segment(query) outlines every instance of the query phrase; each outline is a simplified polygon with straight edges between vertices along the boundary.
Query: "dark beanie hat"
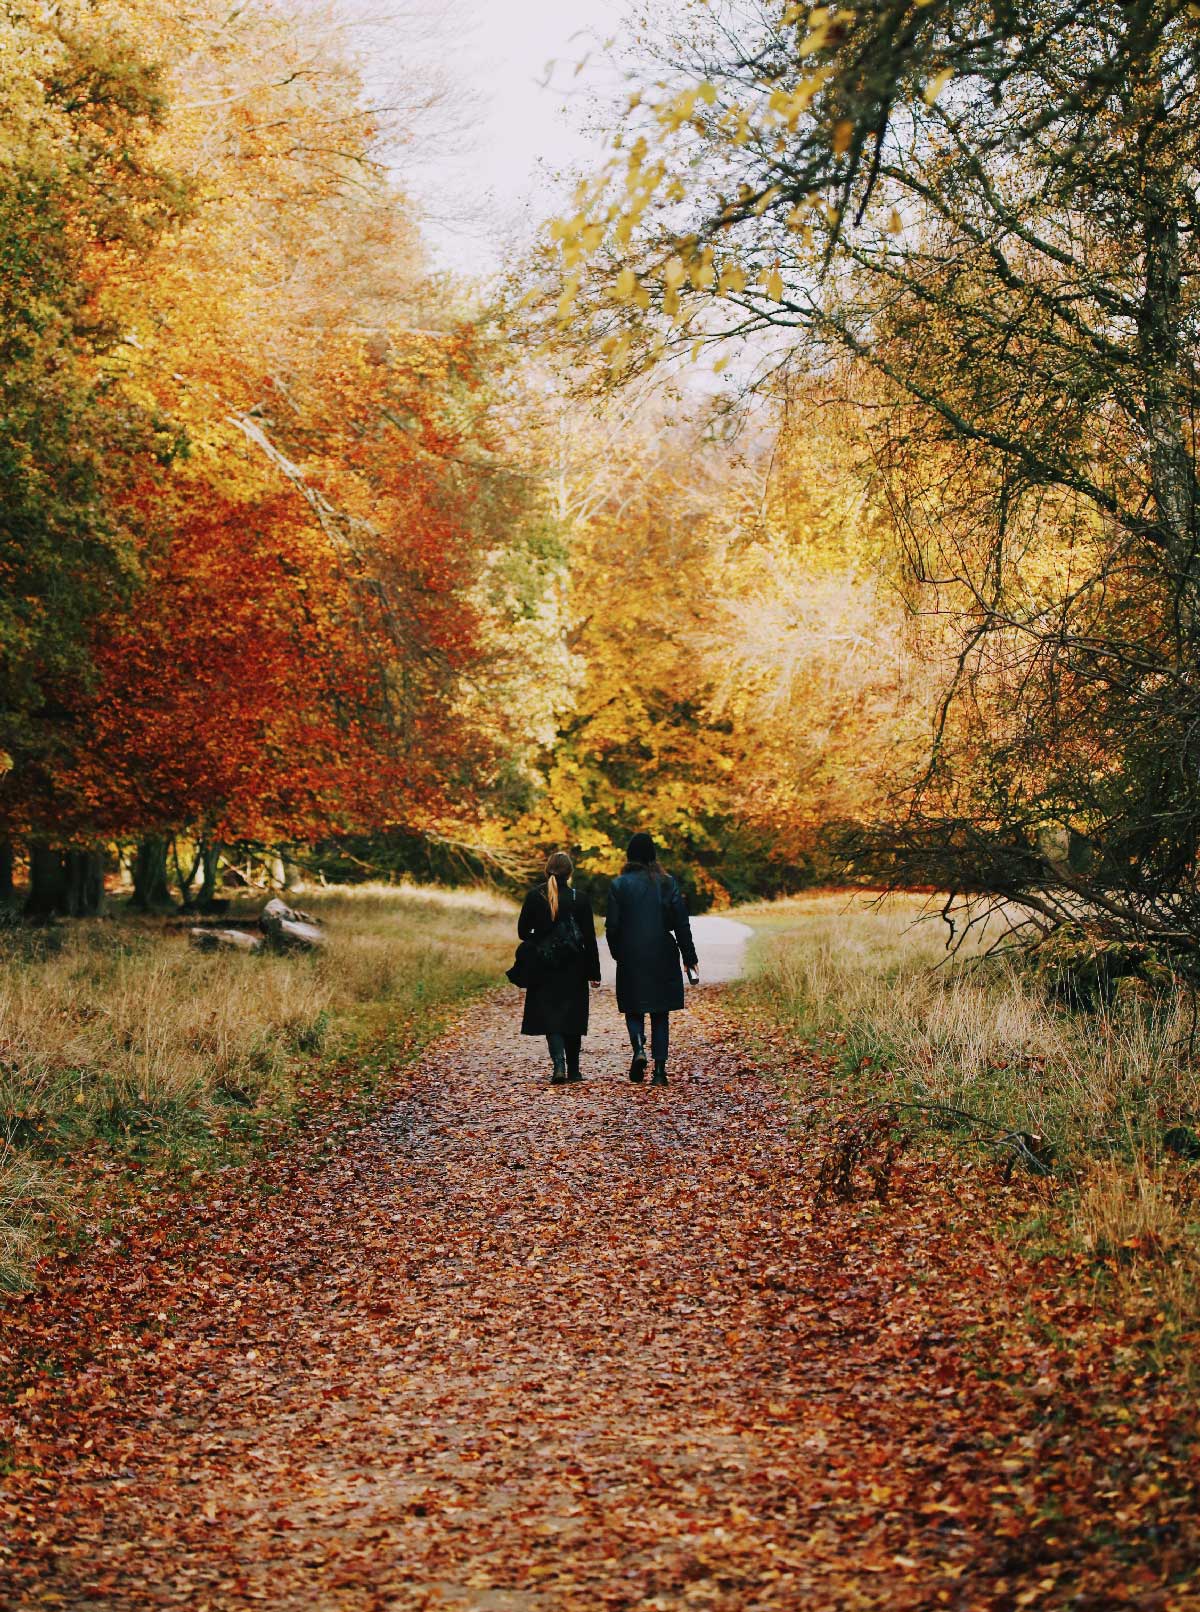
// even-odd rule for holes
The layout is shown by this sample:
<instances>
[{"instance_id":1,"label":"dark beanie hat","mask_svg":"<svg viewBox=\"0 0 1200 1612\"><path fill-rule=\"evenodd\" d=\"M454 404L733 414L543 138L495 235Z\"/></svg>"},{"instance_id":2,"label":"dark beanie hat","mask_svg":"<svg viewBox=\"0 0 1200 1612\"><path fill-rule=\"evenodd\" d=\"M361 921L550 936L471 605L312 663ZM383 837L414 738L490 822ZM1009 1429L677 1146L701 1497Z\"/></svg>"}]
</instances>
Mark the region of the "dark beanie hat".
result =
<instances>
[{"instance_id":1,"label":"dark beanie hat","mask_svg":"<svg viewBox=\"0 0 1200 1612\"><path fill-rule=\"evenodd\" d=\"M657 859L657 851L651 835L645 832L638 832L633 835L627 847L627 857L630 862L653 864Z\"/></svg>"}]
</instances>

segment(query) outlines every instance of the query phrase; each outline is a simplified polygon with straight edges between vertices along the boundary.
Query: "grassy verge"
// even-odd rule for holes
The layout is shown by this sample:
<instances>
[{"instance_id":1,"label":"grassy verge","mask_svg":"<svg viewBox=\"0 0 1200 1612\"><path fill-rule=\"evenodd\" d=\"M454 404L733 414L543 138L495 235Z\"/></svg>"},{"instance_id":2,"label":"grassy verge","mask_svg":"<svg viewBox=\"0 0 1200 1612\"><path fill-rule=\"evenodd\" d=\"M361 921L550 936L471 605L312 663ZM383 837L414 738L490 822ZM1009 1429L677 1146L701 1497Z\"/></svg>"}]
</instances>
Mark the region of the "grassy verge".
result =
<instances>
[{"instance_id":1,"label":"grassy verge","mask_svg":"<svg viewBox=\"0 0 1200 1612\"><path fill-rule=\"evenodd\" d=\"M313 1084L340 1075L351 1088L361 1068L416 1055L464 999L496 982L511 956L514 910L505 899L485 892L376 887L305 893L301 903L328 925L329 945L322 953L267 956L196 952L181 928L127 916L37 930L12 929L0 942L0 1284L20 1283L53 1224L64 1225L84 1194L121 1190L133 1175L152 1167L192 1170L236 1158L300 1113Z\"/></svg>"},{"instance_id":2,"label":"grassy verge","mask_svg":"<svg viewBox=\"0 0 1200 1612\"><path fill-rule=\"evenodd\" d=\"M900 1103L906 1129L941 1146L953 1136L988 1146L1009 1135L1026 1135L1053 1170L1053 1211L1020 1234L1068 1242L1089 1257L1100 1278L1121 1290L1122 1302L1160 1308L1190 1327L1200 1316L1200 1164L1182 1159L1163 1145L1176 1126L1193 1131L1200 1116L1200 1065L1190 1051L1194 1004L1185 994L1117 993L1110 1005L1090 1013L1057 1006L1040 977L1014 963L947 958L943 925L920 920L925 904L910 897L875 906L860 896L822 895L739 912L758 931L750 976L733 994L735 1012L804 1053L803 1100L821 1097L825 1114L853 1105Z\"/></svg>"}]
</instances>

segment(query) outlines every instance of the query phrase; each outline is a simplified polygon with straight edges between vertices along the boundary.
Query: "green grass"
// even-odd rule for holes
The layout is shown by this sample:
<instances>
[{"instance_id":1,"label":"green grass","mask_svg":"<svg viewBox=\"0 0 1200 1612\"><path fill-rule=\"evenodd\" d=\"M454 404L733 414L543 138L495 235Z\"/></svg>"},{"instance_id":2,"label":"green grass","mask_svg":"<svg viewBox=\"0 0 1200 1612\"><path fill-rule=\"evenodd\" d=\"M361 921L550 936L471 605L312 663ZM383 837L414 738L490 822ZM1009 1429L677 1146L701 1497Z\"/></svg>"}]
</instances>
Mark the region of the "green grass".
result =
<instances>
[{"instance_id":1,"label":"green grass","mask_svg":"<svg viewBox=\"0 0 1200 1612\"><path fill-rule=\"evenodd\" d=\"M498 981L511 958L516 909L492 892L369 886L307 893L296 900L328 926L329 946L319 953L251 956L196 951L183 929L125 915L38 931L10 929L0 943L0 1283L21 1282L51 1223L70 1221L82 1161L100 1155L108 1165L189 1169L236 1156L301 1111L305 1092L320 1071L343 1067L355 1090L365 1095L397 1060L416 1054L463 1001Z\"/></svg>"}]
</instances>

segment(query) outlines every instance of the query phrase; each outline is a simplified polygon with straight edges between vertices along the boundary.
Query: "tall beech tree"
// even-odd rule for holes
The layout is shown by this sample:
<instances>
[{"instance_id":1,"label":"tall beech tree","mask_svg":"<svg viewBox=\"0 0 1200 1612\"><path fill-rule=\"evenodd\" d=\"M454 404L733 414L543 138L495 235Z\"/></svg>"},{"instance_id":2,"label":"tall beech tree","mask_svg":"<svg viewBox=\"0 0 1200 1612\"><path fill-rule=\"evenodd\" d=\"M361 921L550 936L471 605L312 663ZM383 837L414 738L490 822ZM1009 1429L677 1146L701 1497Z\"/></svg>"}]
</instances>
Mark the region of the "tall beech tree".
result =
<instances>
[{"instance_id":1,"label":"tall beech tree","mask_svg":"<svg viewBox=\"0 0 1200 1612\"><path fill-rule=\"evenodd\" d=\"M446 410L455 388L473 384L466 338L446 338L378 362L344 350L333 373L309 377L313 395L292 393L278 419L264 407L232 431L220 473L188 463L177 478L178 511L171 541L151 560L137 614L118 621L97 653L103 677L75 726L87 739L55 782L60 808L108 837L186 832L199 841L304 841L411 820L444 826L470 790L487 748L458 717L461 679L478 664L479 620L468 598L489 533L473 521L471 482L457 490L451 453L473 451Z\"/></svg>"},{"instance_id":2,"label":"tall beech tree","mask_svg":"<svg viewBox=\"0 0 1200 1612\"><path fill-rule=\"evenodd\" d=\"M885 807L893 779L910 775L924 752L935 689L936 649L927 629L908 615L897 587L894 524L863 426L861 375L844 364L818 382L790 386L768 418L774 437L750 465L726 522L731 534L708 567L708 598L688 639L710 688L706 709L737 737L735 814L742 833L764 847L759 887L772 889L803 876L825 877L837 870L831 833Z\"/></svg>"},{"instance_id":3,"label":"tall beech tree","mask_svg":"<svg viewBox=\"0 0 1200 1612\"><path fill-rule=\"evenodd\" d=\"M566 641L579 669L545 765L545 791L529 826L537 838L577 844L601 872L619 871L626 839L635 827L649 825L686 858L707 900L724 893L702 868L723 861L730 814L728 781L733 765L724 724L706 718L709 677L688 640L702 618L722 521L728 511L723 479L731 468L718 448L704 449L688 425L644 413L607 443L605 462L582 501L570 538Z\"/></svg>"},{"instance_id":4,"label":"tall beech tree","mask_svg":"<svg viewBox=\"0 0 1200 1612\"><path fill-rule=\"evenodd\" d=\"M185 189L154 161L150 147L165 107L157 70L121 38L102 27L91 8L65 5L48 14L36 8L9 7L0 44L0 85L6 104L4 160L0 165L0 673L0 745L6 753L6 778L0 788L8 828L50 829L24 820L13 800L56 765L65 745L63 692L92 678L92 625L97 613L128 597L138 578L140 550L152 525L145 496L176 448L174 432L149 399L124 386L109 362L123 335L105 302L105 284L180 215ZM81 911L96 899L96 858L36 846L39 903Z\"/></svg>"}]
</instances>

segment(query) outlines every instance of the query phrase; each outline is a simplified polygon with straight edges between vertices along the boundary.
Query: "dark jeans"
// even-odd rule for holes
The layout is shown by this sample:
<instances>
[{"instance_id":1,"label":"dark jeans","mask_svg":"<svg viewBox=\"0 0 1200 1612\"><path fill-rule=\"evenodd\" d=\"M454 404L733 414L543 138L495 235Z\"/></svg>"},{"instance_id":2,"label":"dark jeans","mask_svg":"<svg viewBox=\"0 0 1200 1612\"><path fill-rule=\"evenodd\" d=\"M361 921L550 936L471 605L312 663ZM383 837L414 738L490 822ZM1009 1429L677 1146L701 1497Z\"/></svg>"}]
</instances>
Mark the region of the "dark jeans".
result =
<instances>
[{"instance_id":1,"label":"dark jeans","mask_svg":"<svg viewBox=\"0 0 1200 1612\"><path fill-rule=\"evenodd\" d=\"M666 1064L669 1051L669 1012L650 1014L651 1034L651 1051L655 1064ZM645 1047L645 1015L627 1013L625 1017L632 1048L635 1052Z\"/></svg>"},{"instance_id":2,"label":"dark jeans","mask_svg":"<svg viewBox=\"0 0 1200 1612\"><path fill-rule=\"evenodd\" d=\"M579 1069L582 1037L578 1035L569 1036L565 1035L551 1034L546 1037L548 1046L552 1059L564 1056L569 1073L577 1073Z\"/></svg>"}]
</instances>

